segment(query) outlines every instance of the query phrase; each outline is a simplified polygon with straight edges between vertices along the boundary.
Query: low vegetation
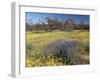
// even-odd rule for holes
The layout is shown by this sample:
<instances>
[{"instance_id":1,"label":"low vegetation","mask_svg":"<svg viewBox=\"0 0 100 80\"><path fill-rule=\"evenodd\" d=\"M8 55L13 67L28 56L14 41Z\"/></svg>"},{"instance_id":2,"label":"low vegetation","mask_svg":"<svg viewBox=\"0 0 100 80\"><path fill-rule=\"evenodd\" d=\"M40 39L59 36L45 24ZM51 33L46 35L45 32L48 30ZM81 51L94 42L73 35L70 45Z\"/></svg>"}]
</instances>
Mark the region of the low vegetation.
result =
<instances>
[{"instance_id":1,"label":"low vegetation","mask_svg":"<svg viewBox=\"0 0 100 80\"><path fill-rule=\"evenodd\" d=\"M59 66L68 65L85 64L89 64L89 32L85 30L80 30L64 31L57 30L50 32L46 32L42 30L43 31L36 32L38 31L27 31L26 34L26 67L48 66Z\"/></svg>"}]
</instances>

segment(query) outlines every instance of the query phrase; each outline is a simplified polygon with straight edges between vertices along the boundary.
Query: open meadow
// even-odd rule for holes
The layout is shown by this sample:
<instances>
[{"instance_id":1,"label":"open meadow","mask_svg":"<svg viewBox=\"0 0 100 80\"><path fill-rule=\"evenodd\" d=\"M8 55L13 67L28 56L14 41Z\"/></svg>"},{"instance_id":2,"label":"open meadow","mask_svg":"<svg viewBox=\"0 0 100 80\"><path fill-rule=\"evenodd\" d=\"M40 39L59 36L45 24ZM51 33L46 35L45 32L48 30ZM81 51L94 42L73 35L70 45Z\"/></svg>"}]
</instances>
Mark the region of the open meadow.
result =
<instances>
[{"instance_id":1,"label":"open meadow","mask_svg":"<svg viewBox=\"0 0 100 80\"><path fill-rule=\"evenodd\" d=\"M40 32L34 31L27 31L26 34L26 67L44 66L61 66L68 65L85 64L89 64L89 32L85 30L73 30L69 32L65 31L62 31L56 30L52 32L38 31Z\"/></svg>"}]
</instances>

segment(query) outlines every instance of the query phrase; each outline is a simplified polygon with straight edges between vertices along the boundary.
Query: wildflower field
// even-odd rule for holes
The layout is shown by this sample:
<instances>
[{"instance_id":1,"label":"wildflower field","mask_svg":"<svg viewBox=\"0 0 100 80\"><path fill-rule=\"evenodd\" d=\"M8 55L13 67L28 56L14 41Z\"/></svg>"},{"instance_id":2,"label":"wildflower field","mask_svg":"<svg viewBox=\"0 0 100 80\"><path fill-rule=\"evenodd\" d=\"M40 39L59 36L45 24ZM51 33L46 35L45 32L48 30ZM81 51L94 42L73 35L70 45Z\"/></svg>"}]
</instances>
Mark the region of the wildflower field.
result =
<instances>
[{"instance_id":1,"label":"wildflower field","mask_svg":"<svg viewBox=\"0 0 100 80\"><path fill-rule=\"evenodd\" d=\"M32 67L49 66L59 66L72 65L89 64L90 60L89 62L89 31L85 30L79 30L65 31L55 30L51 32L46 32L42 30L38 32L36 31L26 31L26 57L25 61L26 67Z\"/></svg>"}]
</instances>

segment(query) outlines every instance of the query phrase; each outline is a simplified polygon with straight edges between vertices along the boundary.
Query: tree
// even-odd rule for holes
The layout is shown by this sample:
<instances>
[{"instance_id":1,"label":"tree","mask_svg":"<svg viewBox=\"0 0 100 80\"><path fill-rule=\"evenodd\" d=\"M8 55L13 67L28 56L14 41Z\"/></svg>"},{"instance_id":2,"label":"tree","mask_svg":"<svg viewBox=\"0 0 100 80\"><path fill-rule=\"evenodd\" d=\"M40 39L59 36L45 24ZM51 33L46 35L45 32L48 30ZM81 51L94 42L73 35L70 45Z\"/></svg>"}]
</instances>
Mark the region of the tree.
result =
<instances>
[{"instance_id":1,"label":"tree","mask_svg":"<svg viewBox=\"0 0 100 80\"><path fill-rule=\"evenodd\" d=\"M30 20L26 20L26 31L32 31L32 26L33 24L31 18Z\"/></svg>"},{"instance_id":2,"label":"tree","mask_svg":"<svg viewBox=\"0 0 100 80\"><path fill-rule=\"evenodd\" d=\"M64 26L65 30L67 31L71 31L75 25L75 23L73 19L67 19L69 20L65 21Z\"/></svg>"},{"instance_id":3,"label":"tree","mask_svg":"<svg viewBox=\"0 0 100 80\"><path fill-rule=\"evenodd\" d=\"M47 27L45 23L43 22L42 21L42 26L43 26L45 31L48 32L48 29L45 27Z\"/></svg>"},{"instance_id":4,"label":"tree","mask_svg":"<svg viewBox=\"0 0 100 80\"><path fill-rule=\"evenodd\" d=\"M52 31L53 23L52 18L51 20L48 16L47 18L45 18L48 24L49 29L50 33Z\"/></svg>"},{"instance_id":5,"label":"tree","mask_svg":"<svg viewBox=\"0 0 100 80\"><path fill-rule=\"evenodd\" d=\"M57 29L60 30L64 30L63 27L63 21L58 21L60 20L56 18L52 18L48 17L46 18L45 18L47 22L49 27L49 31L52 31Z\"/></svg>"}]
</instances>

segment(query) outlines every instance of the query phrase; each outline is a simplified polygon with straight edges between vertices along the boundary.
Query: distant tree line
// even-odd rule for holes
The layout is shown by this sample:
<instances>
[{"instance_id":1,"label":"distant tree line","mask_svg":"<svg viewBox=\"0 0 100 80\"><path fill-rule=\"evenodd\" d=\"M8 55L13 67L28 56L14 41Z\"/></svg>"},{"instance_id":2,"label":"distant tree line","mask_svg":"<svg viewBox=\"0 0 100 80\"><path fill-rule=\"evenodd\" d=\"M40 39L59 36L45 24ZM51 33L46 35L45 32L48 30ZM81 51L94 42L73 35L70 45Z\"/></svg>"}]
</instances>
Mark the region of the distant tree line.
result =
<instances>
[{"instance_id":1,"label":"distant tree line","mask_svg":"<svg viewBox=\"0 0 100 80\"><path fill-rule=\"evenodd\" d=\"M47 32L51 32L55 30L66 31L79 30L85 30L89 31L89 24L84 24L84 20L83 22L82 20L80 24L76 24L74 20L73 19L69 19L65 21L61 21L57 19L52 18L54 19L52 19L48 17L46 19L45 17L46 23L41 21L39 23L33 24L31 20L26 21L26 31L39 31L43 30Z\"/></svg>"}]
</instances>

